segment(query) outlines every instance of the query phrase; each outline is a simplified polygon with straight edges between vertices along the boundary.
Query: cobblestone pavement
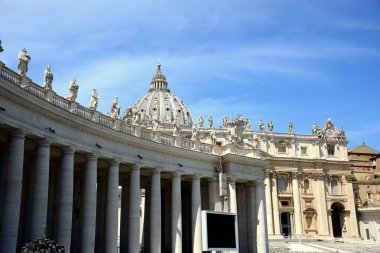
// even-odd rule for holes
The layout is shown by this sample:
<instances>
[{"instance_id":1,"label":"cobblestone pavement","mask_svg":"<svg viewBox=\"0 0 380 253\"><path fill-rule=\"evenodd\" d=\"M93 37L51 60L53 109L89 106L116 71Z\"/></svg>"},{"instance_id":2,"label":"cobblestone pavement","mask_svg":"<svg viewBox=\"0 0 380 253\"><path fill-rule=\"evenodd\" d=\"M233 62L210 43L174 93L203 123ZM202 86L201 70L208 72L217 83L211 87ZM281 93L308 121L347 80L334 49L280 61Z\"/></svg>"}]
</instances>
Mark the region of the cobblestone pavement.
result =
<instances>
[{"instance_id":1,"label":"cobblestone pavement","mask_svg":"<svg viewBox=\"0 0 380 253\"><path fill-rule=\"evenodd\" d=\"M269 240L269 253L302 252L328 252L365 253L380 253L380 244L372 244L357 242L353 243L345 242L332 242L309 240L301 241L301 243L297 240L290 240L287 242L284 240Z\"/></svg>"}]
</instances>

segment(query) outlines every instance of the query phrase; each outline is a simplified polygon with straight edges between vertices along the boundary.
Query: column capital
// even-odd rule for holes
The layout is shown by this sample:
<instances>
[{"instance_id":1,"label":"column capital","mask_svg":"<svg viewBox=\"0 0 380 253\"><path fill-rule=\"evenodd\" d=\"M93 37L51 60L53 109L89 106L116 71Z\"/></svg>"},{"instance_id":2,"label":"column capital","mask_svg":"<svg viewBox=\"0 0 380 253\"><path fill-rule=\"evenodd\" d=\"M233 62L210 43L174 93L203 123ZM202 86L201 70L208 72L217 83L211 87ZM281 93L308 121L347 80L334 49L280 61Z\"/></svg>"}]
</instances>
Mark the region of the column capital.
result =
<instances>
[{"instance_id":1,"label":"column capital","mask_svg":"<svg viewBox=\"0 0 380 253\"><path fill-rule=\"evenodd\" d=\"M203 175L195 174L193 175L192 176L192 180L200 180L202 176Z\"/></svg>"},{"instance_id":2,"label":"column capital","mask_svg":"<svg viewBox=\"0 0 380 253\"><path fill-rule=\"evenodd\" d=\"M142 166L141 164L131 164L133 165L129 166L131 170L140 170Z\"/></svg>"},{"instance_id":3,"label":"column capital","mask_svg":"<svg viewBox=\"0 0 380 253\"><path fill-rule=\"evenodd\" d=\"M162 168L158 167L156 168L154 168L150 171L152 171L152 174L160 174L162 170Z\"/></svg>"},{"instance_id":4,"label":"column capital","mask_svg":"<svg viewBox=\"0 0 380 253\"><path fill-rule=\"evenodd\" d=\"M260 187L264 188L265 186L264 182L258 180L257 179L254 183L257 188L261 188Z\"/></svg>"},{"instance_id":5,"label":"column capital","mask_svg":"<svg viewBox=\"0 0 380 253\"><path fill-rule=\"evenodd\" d=\"M70 146L66 146L63 148L64 154L74 154L75 150L75 149Z\"/></svg>"},{"instance_id":6,"label":"column capital","mask_svg":"<svg viewBox=\"0 0 380 253\"><path fill-rule=\"evenodd\" d=\"M45 138L38 139L38 142L37 142L39 146L50 146L51 143L53 143L49 140Z\"/></svg>"},{"instance_id":7,"label":"column capital","mask_svg":"<svg viewBox=\"0 0 380 253\"><path fill-rule=\"evenodd\" d=\"M95 154L91 153L86 156L87 160L97 160L98 158L99 157Z\"/></svg>"},{"instance_id":8,"label":"column capital","mask_svg":"<svg viewBox=\"0 0 380 253\"><path fill-rule=\"evenodd\" d=\"M206 181L211 182L215 182L219 180L215 177L211 177L206 179L208 180Z\"/></svg>"},{"instance_id":9,"label":"column capital","mask_svg":"<svg viewBox=\"0 0 380 253\"><path fill-rule=\"evenodd\" d=\"M172 177L181 177L182 175L182 173L178 171L173 171L172 173Z\"/></svg>"},{"instance_id":10,"label":"column capital","mask_svg":"<svg viewBox=\"0 0 380 253\"><path fill-rule=\"evenodd\" d=\"M119 160L115 159L114 159L110 161L110 166L119 166L120 162Z\"/></svg>"},{"instance_id":11,"label":"column capital","mask_svg":"<svg viewBox=\"0 0 380 253\"><path fill-rule=\"evenodd\" d=\"M12 137L14 137L25 138L26 132L20 129L16 129L11 133Z\"/></svg>"}]
</instances>

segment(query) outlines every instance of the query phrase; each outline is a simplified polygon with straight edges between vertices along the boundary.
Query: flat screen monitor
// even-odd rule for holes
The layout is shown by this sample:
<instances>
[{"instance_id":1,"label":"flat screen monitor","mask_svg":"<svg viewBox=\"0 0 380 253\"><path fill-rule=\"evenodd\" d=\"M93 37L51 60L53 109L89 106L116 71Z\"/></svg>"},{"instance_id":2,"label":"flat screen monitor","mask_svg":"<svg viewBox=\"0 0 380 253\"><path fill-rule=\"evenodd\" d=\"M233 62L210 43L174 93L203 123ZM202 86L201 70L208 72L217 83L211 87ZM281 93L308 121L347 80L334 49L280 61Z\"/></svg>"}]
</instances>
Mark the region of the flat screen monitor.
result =
<instances>
[{"instance_id":1,"label":"flat screen monitor","mask_svg":"<svg viewBox=\"0 0 380 253\"><path fill-rule=\"evenodd\" d=\"M231 213L219 212L204 210L202 212L202 251L238 251L238 234L237 217L236 213Z\"/></svg>"}]
</instances>

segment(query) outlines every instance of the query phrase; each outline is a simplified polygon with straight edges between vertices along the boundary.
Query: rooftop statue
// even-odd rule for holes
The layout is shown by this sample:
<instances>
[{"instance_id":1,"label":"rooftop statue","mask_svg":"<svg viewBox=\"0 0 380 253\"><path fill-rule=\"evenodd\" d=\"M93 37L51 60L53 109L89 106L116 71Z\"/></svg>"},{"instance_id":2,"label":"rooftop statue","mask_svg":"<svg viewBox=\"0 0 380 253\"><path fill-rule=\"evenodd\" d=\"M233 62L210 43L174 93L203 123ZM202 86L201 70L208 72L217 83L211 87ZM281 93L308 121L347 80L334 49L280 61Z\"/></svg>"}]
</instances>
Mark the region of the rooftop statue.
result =
<instances>
[{"instance_id":1,"label":"rooftop statue","mask_svg":"<svg viewBox=\"0 0 380 253\"><path fill-rule=\"evenodd\" d=\"M67 99L70 101L74 102L76 100L79 87L80 86L76 83L76 79L74 78L73 80L69 82L69 95Z\"/></svg>"},{"instance_id":2,"label":"rooftop statue","mask_svg":"<svg viewBox=\"0 0 380 253\"><path fill-rule=\"evenodd\" d=\"M261 133L263 133L265 131L264 127L264 123L261 119L259 122L259 128Z\"/></svg>"},{"instance_id":3,"label":"rooftop statue","mask_svg":"<svg viewBox=\"0 0 380 253\"><path fill-rule=\"evenodd\" d=\"M18 73L22 75L25 75L28 70L28 63L30 62L31 58L26 49L24 48L19 52L18 57Z\"/></svg>"},{"instance_id":4,"label":"rooftop statue","mask_svg":"<svg viewBox=\"0 0 380 253\"><path fill-rule=\"evenodd\" d=\"M251 124L249 119L247 117L246 119L246 123L247 121L246 125L246 129L250 130L251 128Z\"/></svg>"},{"instance_id":5,"label":"rooftop statue","mask_svg":"<svg viewBox=\"0 0 380 253\"><path fill-rule=\"evenodd\" d=\"M203 128L204 120L202 116L201 115L198 121L199 121L199 127L202 128Z\"/></svg>"},{"instance_id":6,"label":"rooftop statue","mask_svg":"<svg viewBox=\"0 0 380 253\"><path fill-rule=\"evenodd\" d=\"M328 139L333 140L331 139L340 140L346 140L345 131L342 129L340 132L338 129L335 125L331 118L329 118L325 123L323 128L322 129L318 129L317 127L316 133L317 137L323 139Z\"/></svg>"},{"instance_id":7,"label":"rooftop statue","mask_svg":"<svg viewBox=\"0 0 380 253\"><path fill-rule=\"evenodd\" d=\"M274 125L271 119L268 123L268 132L271 133L273 132Z\"/></svg>"},{"instance_id":8,"label":"rooftop statue","mask_svg":"<svg viewBox=\"0 0 380 253\"><path fill-rule=\"evenodd\" d=\"M223 120L223 128L227 128L228 126L228 121L227 117L224 117Z\"/></svg>"},{"instance_id":9,"label":"rooftop statue","mask_svg":"<svg viewBox=\"0 0 380 253\"><path fill-rule=\"evenodd\" d=\"M0 41L0 52L1 54L4 50L1 45L1 39Z\"/></svg>"},{"instance_id":10,"label":"rooftop statue","mask_svg":"<svg viewBox=\"0 0 380 253\"><path fill-rule=\"evenodd\" d=\"M229 122L228 123L228 133L226 137L228 141L238 145L242 145L243 143L243 131L245 130L247 122L245 121L243 117L239 116L238 115L235 119Z\"/></svg>"},{"instance_id":11,"label":"rooftop statue","mask_svg":"<svg viewBox=\"0 0 380 253\"><path fill-rule=\"evenodd\" d=\"M159 131L160 123L159 125L160 121L157 119L153 120L152 121L152 130L155 131Z\"/></svg>"},{"instance_id":12,"label":"rooftop statue","mask_svg":"<svg viewBox=\"0 0 380 253\"><path fill-rule=\"evenodd\" d=\"M93 89L93 92L92 92L90 101L89 108L90 109L94 111L97 110L98 104L98 100L99 100L101 96L99 96L96 90L97 89Z\"/></svg>"},{"instance_id":13,"label":"rooftop statue","mask_svg":"<svg viewBox=\"0 0 380 253\"><path fill-rule=\"evenodd\" d=\"M180 136L180 132L179 119L178 115L174 118L173 123L173 136Z\"/></svg>"},{"instance_id":14,"label":"rooftop statue","mask_svg":"<svg viewBox=\"0 0 380 253\"><path fill-rule=\"evenodd\" d=\"M111 113L110 117L115 118L117 118L119 116L120 112L120 107L118 103L118 98L116 95L114 99L112 102L111 109Z\"/></svg>"},{"instance_id":15,"label":"rooftop statue","mask_svg":"<svg viewBox=\"0 0 380 253\"><path fill-rule=\"evenodd\" d=\"M45 88L47 90L52 90L53 73L51 72L51 68L50 64L48 65L47 66L47 67L44 72L44 81L43 88Z\"/></svg>"},{"instance_id":16,"label":"rooftop statue","mask_svg":"<svg viewBox=\"0 0 380 253\"><path fill-rule=\"evenodd\" d=\"M128 123L132 123L133 117L133 110L132 106L128 106L125 110L125 111L122 117L123 120Z\"/></svg>"},{"instance_id":17,"label":"rooftop statue","mask_svg":"<svg viewBox=\"0 0 380 253\"><path fill-rule=\"evenodd\" d=\"M216 133L214 129L211 129L210 134L210 139L213 145L214 143L215 145L217 138L216 137Z\"/></svg>"},{"instance_id":18,"label":"rooftop statue","mask_svg":"<svg viewBox=\"0 0 380 253\"><path fill-rule=\"evenodd\" d=\"M213 124L213 119L211 115L208 120L208 128L212 128Z\"/></svg>"},{"instance_id":19,"label":"rooftop statue","mask_svg":"<svg viewBox=\"0 0 380 253\"><path fill-rule=\"evenodd\" d=\"M294 129L293 124L291 121L289 124L289 133L292 133L290 134L294 133Z\"/></svg>"},{"instance_id":20,"label":"rooftop statue","mask_svg":"<svg viewBox=\"0 0 380 253\"><path fill-rule=\"evenodd\" d=\"M191 140L199 140L199 135L198 130L195 123L194 125L193 123L192 129L192 133Z\"/></svg>"},{"instance_id":21,"label":"rooftop statue","mask_svg":"<svg viewBox=\"0 0 380 253\"><path fill-rule=\"evenodd\" d=\"M315 122L312 126L312 135L317 135L318 127L316 123Z\"/></svg>"}]
</instances>

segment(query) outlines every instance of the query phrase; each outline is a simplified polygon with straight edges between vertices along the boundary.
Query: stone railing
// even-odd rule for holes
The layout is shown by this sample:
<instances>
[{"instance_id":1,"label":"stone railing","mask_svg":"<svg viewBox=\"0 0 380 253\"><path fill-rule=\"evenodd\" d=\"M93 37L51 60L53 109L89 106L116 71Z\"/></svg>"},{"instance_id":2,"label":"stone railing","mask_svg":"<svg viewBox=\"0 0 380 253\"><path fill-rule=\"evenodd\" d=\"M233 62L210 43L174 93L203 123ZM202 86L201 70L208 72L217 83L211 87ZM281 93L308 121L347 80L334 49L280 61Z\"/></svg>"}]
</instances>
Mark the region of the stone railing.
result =
<instances>
[{"instance_id":1,"label":"stone railing","mask_svg":"<svg viewBox=\"0 0 380 253\"><path fill-rule=\"evenodd\" d=\"M47 90L32 82L29 78L20 75L7 68L0 60L0 76L38 97L60 108L70 112L82 118L86 119L103 126L107 127L125 134L141 138L142 139L157 142L166 145L211 154L215 152L213 145L190 140L180 137L176 137L148 129L141 126L127 123L119 119L115 119L96 111L93 111L88 108L81 105L76 102L72 102L58 95L53 91Z\"/></svg>"}]
</instances>

